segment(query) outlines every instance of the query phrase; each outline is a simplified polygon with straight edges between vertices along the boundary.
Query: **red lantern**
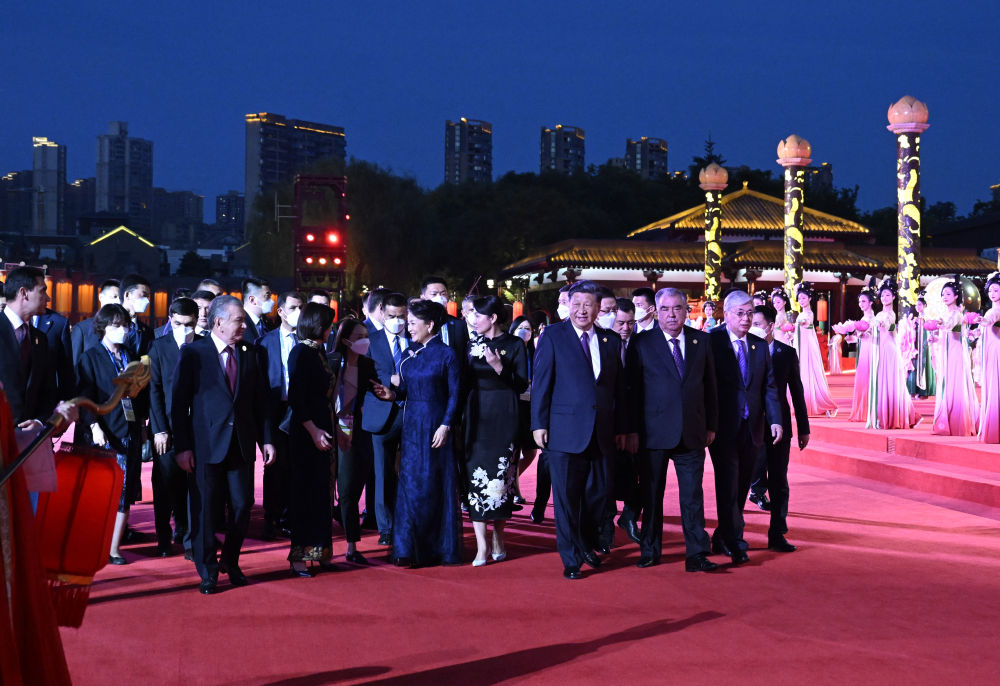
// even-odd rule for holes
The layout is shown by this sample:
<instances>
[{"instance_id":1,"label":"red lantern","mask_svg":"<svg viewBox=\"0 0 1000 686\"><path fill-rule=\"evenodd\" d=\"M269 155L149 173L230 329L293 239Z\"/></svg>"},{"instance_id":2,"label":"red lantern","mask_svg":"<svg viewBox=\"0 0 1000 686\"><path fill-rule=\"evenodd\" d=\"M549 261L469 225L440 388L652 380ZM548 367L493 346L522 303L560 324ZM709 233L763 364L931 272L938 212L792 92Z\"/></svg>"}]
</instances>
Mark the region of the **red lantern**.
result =
<instances>
[{"instance_id":1,"label":"red lantern","mask_svg":"<svg viewBox=\"0 0 1000 686\"><path fill-rule=\"evenodd\" d=\"M515 319L523 315L523 304L520 300L513 302L513 307L512 314Z\"/></svg>"},{"instance_id":2,"label":"red lantern","mask_svg":"<svg viewBox=\"0 0 1000 686\"><path fill-rule=\"evenodd\" d=\"M59 625L79 627L82 622L94 575L107 564L113 530L123 485L123 473L117 463L113 452L92 448L69 447L64 445L56 454L57 492L40 494L37 511L43 565L46 571Z\"/></svg>"},{"instance_id":3,"label":"red lantern","mask_svg":"<svg viewBox=\"0 0 1000 686\"><path fill-rule=\"evenodd\" d=\"M823 322L827 321L828 308L828 304L826 298L820 298L817 303L817 321Z\"/></svg>"},{"instance_id":4,"label":"red lantern","mask_svg":"<svg viewBox=\"0 0 1000 686\"><path fill-rule=\"evenodd\" d=\"M446 308L448 314L454 317L457 316L458 311L458 307L456 301L448 301Z\"/></svg>"}]
</instances>

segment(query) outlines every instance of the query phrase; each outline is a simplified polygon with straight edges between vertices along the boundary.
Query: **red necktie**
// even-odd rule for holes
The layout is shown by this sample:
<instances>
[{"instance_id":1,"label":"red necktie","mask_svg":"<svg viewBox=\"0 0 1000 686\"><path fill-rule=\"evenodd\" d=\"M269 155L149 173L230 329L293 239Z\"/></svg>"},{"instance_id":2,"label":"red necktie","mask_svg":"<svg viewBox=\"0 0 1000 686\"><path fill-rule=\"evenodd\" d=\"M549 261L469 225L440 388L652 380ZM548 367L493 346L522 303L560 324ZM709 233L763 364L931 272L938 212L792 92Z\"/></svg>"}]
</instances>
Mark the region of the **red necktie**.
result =
<instances>
[{"instance_id":1,"label":"red necktie","mask_svg":"<svg viewBox=\"0 0 1000 686\"><path fill-rule=\"evenodd\" d=\"M237 364L235 358L235 349L231 346L227 346L223 351L228 353L227 359L225 365L225 371L231 393L235 395L237 376Z\"/></svg>"}]
</instances>

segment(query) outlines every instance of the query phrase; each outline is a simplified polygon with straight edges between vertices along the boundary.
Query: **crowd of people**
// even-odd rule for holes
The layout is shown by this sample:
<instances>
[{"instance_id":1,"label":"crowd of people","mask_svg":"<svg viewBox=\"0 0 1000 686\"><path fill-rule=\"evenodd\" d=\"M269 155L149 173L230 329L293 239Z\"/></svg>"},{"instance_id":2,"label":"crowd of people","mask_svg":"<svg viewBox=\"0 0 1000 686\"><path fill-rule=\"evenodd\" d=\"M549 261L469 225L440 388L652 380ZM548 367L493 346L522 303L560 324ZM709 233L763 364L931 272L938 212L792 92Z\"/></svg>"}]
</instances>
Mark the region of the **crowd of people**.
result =
<instances>
[{"instance_id":1,"label":"crowd of people","mask_svg":"<svg viewBox=\"0 0 1000 686\"><path fill-rule=\"evenodd\" d=\"M638 288L626 299L591 281L568 284L559 291L556 322L540 311L512 319L509 305L496 296L467 296L457 317L447 313L448 286L442 277L428 277L415 297L380 288L364 295L360 316L335 317L328 292L274 293L263 279L246 278L240 298L226 295L211 278L173 295L167 324L155 330L143 321L153 291L150 282L138 274L100 284L96 316L72 325L50 309L42 272L20 266L8 273L0 335L5 348L0 374L16 423L26 425L49 414L63 400L80 394L100 402L112 394L114 378L131 362L148 355L153 379L145 392L103 416L80 415L74 441L114 452L125 477L108 561L127 565L120 546L135 534L128 526L129 508L139 498L142 459L152 460L154 520L159 555L173 555L181 545L200 576L200 593L216 593L220 572L236 587L249 583L238 562L254 501L254 456L264 456L263 505L266 538L289 538L289 572L302 578L333 567L334 520L343 528L349 565L369 565L357 546L364 529L372 529L397 565L463 564L462 519L468 515L477 541L472 567L505 561L504 525L526 502L517 478L537 458L537 479L530 521L543 524L550 495L554 502L556 540L565 578L579 579L584 565L598 569L612 544L616 524L639 547L641 569L659 564L663 537L663 502L668 464L675 463L687 572L709 572L719 567L709 556L725 555L734 566L748 561L742 509L748 498L770 514L767 547L786 554L797 548L786 540L789 489L787 475L793 428L800 450L809 443L809 416L835 415L812 311L815 294L807 282L795 287L796 315L783 288L753 295L734 289L693 318L686 294L674 288ZM859 352L851 419L878 428L912 428L919 420L910 395L936 395L933 432L1000 442L998 401L1000 274L986 283L992 308L975 322L961 311L960 286L949 282L941 292L950 317L936 326L918 314L912 364L901 351L891 280L860 294L864 325L854 329ZM718 527L708 535L702 486L706 447L713 463ZM973 387L969 329L979 327L981 405Z\"/></svg>"}]
</instances>

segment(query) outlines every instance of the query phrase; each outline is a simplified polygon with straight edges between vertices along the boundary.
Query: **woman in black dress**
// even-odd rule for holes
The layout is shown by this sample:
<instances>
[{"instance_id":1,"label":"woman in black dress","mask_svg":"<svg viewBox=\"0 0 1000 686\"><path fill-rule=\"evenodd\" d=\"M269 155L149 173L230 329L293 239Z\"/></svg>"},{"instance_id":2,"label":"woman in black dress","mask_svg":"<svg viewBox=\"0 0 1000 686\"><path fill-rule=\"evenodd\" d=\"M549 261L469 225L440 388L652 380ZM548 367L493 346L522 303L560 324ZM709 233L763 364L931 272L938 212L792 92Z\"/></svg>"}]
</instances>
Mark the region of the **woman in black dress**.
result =
<instances>
[{"instance_id":1,"label":"woman in black dress","mask_svg":"<svg viewBox=\"0 0 1000 686\"><path fill-rule=\"evenodd\" d=\"M528 389L528 359L524 340L504 332L501 323L504 313L503 301L493 295L474 300L474 331L482 337L482 341L470 343L468 373L469 392L466 409L466 472L469 512L477 539L477 554L472 566L484 566L491 551L486 539L487 521L493 521L492 556L496 562L507 558L503 542L503 525L512 513L515 477L517 466L513 459L519 424L519 395Z\"/></svg>"},{"instance_id":2,"label":"woman in black dress","mask_svg":"<svg viewBox=\"0 0 1000 686\"><path fill-rule=\"evenodd\" d=\"M119 546L128 521L130 507L139 497L141 489L140 485L142 433L141 419L148 414L148 390L144 389L138 398L122 400L108 415L96 416L86 412L82 414L81 421L89 425L95 445L114 451L117 456L117 462L124 474L124 478L119 507L111 542L109 562L116 565L126 564L126 560L120 553ZM117 304L107 304L100 309L94 319L94 333L101 342L85 351L78 361L79 394L102 405L115 391L114 381L134 358L124 342L131 320L128 310Z\"/></svg>"},{"instance_id":3,"label":"woman in black dress","mask_svg":"<svg viewBox=\"0 0 1000 686\"><path fill-rule=\"evenodd\" d=\"M355 318L347 318L340 325L329 360L332 368L336 374L334 398L335 402L337 458L336 463L336 485L339 498L340 520L344 528L347 545L346 561L361 565L370 564L355 547L361 536L361 529L358 502L373 463L373 450L371 434L363 430L361 413L365 392L377 377L373 360L365 356L369 346L368 328Z\"/></svg>"},{"instance_id":4,"label":"woman in black dress","mask_svg":"<svg viewBox=\"0 0 1000 686\"><path fill-rule=\"evenodd\" d=\"M332 530L330 480L332 452L335 448L333 404L336 378L330 368L325 351L333 320L333 310L319 303L307 303L298 320L297 333L300 343L291 350L288 361L289 379L288 397L291 414L289 429L290 437L289 464L290 492L289 518L291 533L291 543L288 558L293 574L304 577L312 576L305 563L315 562L325 569L329 569L332 556Z\"/></svg>"}]
</instances>

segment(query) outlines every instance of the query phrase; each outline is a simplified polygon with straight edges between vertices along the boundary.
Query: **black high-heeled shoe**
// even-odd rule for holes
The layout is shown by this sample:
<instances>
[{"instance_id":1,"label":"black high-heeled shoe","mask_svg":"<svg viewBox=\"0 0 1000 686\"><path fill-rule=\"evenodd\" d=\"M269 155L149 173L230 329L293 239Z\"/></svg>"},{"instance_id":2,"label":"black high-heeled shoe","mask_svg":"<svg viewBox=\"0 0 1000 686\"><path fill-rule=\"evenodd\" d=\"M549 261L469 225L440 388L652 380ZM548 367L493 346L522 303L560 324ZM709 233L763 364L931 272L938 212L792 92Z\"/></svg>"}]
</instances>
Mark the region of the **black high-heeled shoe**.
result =
<instances>
[{"instance_id":1,"label":"black high-heeled shoe","mask_svg":"<svg viewBox=\"0 0 1000 686\"><path fill-rule=\"evenodd\" d=\"M294 566L294 563L290 563L290 570L293 576L303 578L312 578L312 575L308 568L298 569Z\"/></svg>"}]
</instances>

